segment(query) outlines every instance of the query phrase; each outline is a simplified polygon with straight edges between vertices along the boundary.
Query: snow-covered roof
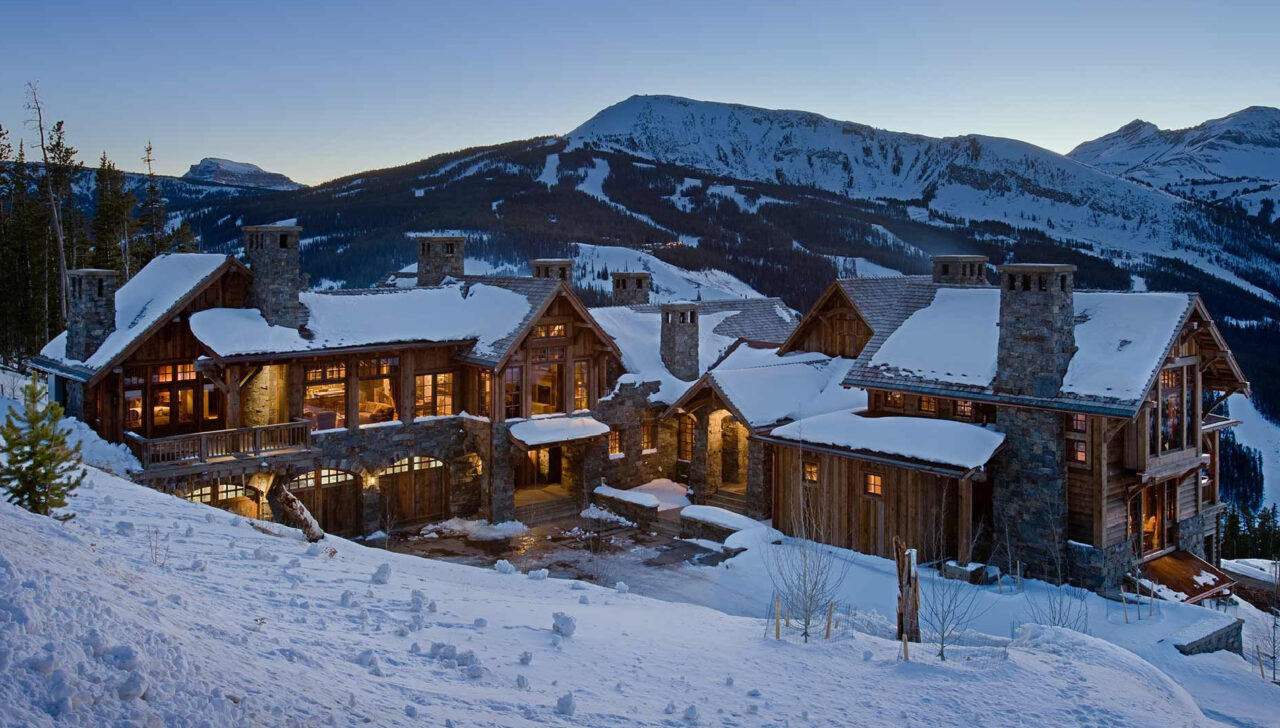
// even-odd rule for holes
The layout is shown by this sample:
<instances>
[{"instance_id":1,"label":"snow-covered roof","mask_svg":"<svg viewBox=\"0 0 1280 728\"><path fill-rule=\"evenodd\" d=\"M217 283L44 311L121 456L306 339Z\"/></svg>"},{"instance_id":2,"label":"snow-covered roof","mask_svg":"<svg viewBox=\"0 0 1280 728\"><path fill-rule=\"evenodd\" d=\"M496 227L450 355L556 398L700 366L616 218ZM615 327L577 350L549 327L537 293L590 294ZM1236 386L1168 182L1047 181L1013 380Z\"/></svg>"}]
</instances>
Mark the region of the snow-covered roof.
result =
<instances>
[{"instance_id":1,"label":"snow-covered roof","mask_svg":"<svg viewBox=\"0 0 1280 728\"><path fill-rule=\"evenodd\" d=\"M412 342L475 341L470 353L480 358L496 358L505 352L511 338L522 328L535 306L529 297L495 284L454 282L437 287L345 293L302 292L300 299L309 312L306 337L296 329L268 324L257 309L211 309L193 314L190 319L191 332L216 355L223 357L314 352L322 350Z\"/></svg>"},{"instance_id":2,"label":"snow-covered roof","mask_svg":"<svg viewBox=\"0 0 1280 728\"><path fill-rule=\"evenodd\" d=\"M608 426L589 416L557 416L553 417L537 417L516 422L510 426L509 433L513 438L530 447L590 438L606 434L609 430Z\"/></svg>"},{"instance_id":3,"label":"snow-covered roof","mask_svg":"<svg viewBox=\"0 0 1280 728\"><path fill-rule=\"evenodd\" d=\"M789 335L797 320L795 313L776 298L755 298L695 302L699 315L699 372L706 372L738 338L779 344ZM651 398L653 402L672 404L694 383L680 380L669 372L661 359L661 306L654 304L602 307L590 309L591 315L620 348L624 368L641 381L657 381L661 387Z\"/></svg>"},{"instance_id":4,"label":"snow-covered roof","mask_svg":"<svg viewBox=\"0 0 1280 728\"><path fill-rule=\"evenodd\" d=\"M695 386L690 388L675 404L681 405L694 397L697 390L704 386L713 388L736 414L745 419L744 424L754 429L825 412L866 408L866 395L864 390L844 387L842 383L853 361L816 352L794 352L779 356L777 347L761 347L740 341Z\"/></svg>"},{"instance_id":5,"label":"snow-covered roof","mask_svg":"<svg viewBox=\"0 0 1280 728\"><path fill-rule=\"evenodd\" d=\"M978 425L941 419L910 417L865 417L855 412L841 411L812 416L777 427L770 436L795 442L837 447L858 454L889 456L893 458L966 470L981 467L988 462L1006 438L1004 434Z\"/></svg>"},{"instance_id":6,"label":"snow-covered roof","mask_svg":"<svg viewBox=\"0 0 1280 728\"><path fill-rule=\"evenodd\" d=\"M115 295L116 313L115 329L83 363L66 357L66 331L59 334L41 350L40 356L53 362L86 370L91 374L111 364L154 325L168 318L179 303L211 277L228 261L228 256L220 254L162 254L152 260L118 289Z\"/></svg>"},{"instance_id":7,"label":"snow-covered roof","mask_svg":"<svg viewBox=\"0 0 1280 728\"><path fill-rule=\"evenodd\" d=\"M997 372L1000 289L937 286L907 279L908 284L875 299L864 312L875 333L844 382L852 386L907 389L962 396L998 396L991 388ZM1175 293L1078 291L1074 295L1076 352L1069 364L1060 393L1050 403L1066 406L1088 406L1125 415L1135 410L1195 302L1195 294ZM860 311L871 296L863 289L854 300Z\"/></svg>"}]
</instances>

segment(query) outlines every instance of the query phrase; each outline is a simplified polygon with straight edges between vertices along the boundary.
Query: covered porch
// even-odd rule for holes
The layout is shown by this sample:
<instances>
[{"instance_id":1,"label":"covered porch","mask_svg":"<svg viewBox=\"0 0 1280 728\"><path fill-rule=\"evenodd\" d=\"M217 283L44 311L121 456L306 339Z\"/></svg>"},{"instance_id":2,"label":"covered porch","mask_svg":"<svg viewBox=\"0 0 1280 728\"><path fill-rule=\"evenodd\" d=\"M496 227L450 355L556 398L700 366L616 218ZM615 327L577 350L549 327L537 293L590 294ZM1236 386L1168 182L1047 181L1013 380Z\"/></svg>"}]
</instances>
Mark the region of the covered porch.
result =
<instances>
[{"instance_id":1,"label":"covered porch","mask_svg":"<svg viewBox=\"0 0 1280 728\"><path fill-rule=\"evenodd\" d=\"M514 519L529 524L572 515L585 507L590 489L587 482L593 452L602 449L602 440L609 432L609 427L589 416L558 416L554 417L538 417L512 422L507 430L508 456L511 472L511 510ZM495 502L495 520L503 520L499 503ZM501 497L501 491L495 488L495 499Z\"/></svg>"},{"instance_id":2,"label":"covered porch","mask_svg":"<svg viewBox=\"0 0 1280 728\"><path fill-rule=\"evenodd\" d=\"M679 406L668 409L667 417L676 418L678 427L678 475L684 478L693 490L695 503L712 505L755 518L768 518L772 501L765 475L767 471L764 465L766 447L763 443L751 440L752 429L747 419L713 385L699 388L680 400Z\"/></svg>"}]
</instances>

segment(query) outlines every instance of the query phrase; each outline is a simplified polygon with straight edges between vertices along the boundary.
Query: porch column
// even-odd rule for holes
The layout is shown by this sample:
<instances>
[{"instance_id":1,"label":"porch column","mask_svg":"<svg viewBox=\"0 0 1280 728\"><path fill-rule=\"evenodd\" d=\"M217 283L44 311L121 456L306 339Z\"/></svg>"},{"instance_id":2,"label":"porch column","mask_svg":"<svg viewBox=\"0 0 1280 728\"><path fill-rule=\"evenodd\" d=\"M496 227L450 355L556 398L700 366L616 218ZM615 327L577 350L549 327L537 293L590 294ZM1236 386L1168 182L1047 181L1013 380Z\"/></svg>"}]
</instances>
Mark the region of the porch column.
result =
<instances>
[{"instance_id":1,"label":"porch column","mask_svg":"<svg viewBox=\"0 0 1280 728\"><path fill-rule=\"evenodd\" d=\"M241 370L241 366L233 364L228 366L224 373L227 385L224 390L226 398L226 429L234 429L242 426L242 413L241 392L239 385Z\"/></svg>"},{"instance_id":2,"label":"porch column","mask_svg":"<svg viewBox=\"0 0 1280 728\"><path fill-rule=\"evenodd\" d=\"M746 444L747 454L746 502L747 516L756 519L763 519L768 517L771 504L771 498L766 486L764 454L765 443L749 438Z\"/></svg>"},{"instance_id":3,"label":"porch column","mask_svg":"<svg viewBox=\"0 0 1280 728\"><path fill-rule=\"evenodd\" d=\"M972 483L967 477L959 480L957 535L958 540L957 557L957 563L961 566L966 566L971 558L972 532Z\"/></svg>"},{"instance_id":4,"label":"porch column","mask_svg":"<svg viewBox=\"0 0 1280 728\"><path fill-rule=\"evenodd\" d=\"M691 455L689 485L694 490L694 503L702 503L707 494L706 489L708 470L709 446L708 448L709 413L705 411L699 411L695 416L695 423L693 451Z\"/></svg>"},{"instance_id":5,"label":"porch column","mask_svg":"<svg viewBox=\"0 0 1280 728\"><path fill-rule=\"evenodd\" d=\"M345 413L347 429L359 430L359 388L358 359L354 357L346 357L346 382Z\"/></svg>"}]
</instances>

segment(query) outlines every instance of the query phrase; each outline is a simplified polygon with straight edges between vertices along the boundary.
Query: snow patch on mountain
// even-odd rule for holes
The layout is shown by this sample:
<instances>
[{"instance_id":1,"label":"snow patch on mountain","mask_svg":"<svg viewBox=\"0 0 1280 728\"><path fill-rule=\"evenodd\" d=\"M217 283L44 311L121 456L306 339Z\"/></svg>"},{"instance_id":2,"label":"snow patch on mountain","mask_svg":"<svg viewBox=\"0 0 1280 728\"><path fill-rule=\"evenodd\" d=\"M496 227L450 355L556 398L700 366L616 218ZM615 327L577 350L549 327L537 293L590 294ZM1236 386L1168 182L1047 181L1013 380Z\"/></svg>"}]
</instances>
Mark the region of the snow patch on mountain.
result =
<instances>
[{"instance_id":1,"label":"snow patch on mountain","mask_svg":"<svg viewBox=\"0 0 1280 728\"><path fill-rule=\"evenodd\" d=\"M272 190L296 190L306 187L282 174L266 171L254 164L210 157L202 159L199 163L192 165L182 179Z\"/></svg>"}]
</instances>

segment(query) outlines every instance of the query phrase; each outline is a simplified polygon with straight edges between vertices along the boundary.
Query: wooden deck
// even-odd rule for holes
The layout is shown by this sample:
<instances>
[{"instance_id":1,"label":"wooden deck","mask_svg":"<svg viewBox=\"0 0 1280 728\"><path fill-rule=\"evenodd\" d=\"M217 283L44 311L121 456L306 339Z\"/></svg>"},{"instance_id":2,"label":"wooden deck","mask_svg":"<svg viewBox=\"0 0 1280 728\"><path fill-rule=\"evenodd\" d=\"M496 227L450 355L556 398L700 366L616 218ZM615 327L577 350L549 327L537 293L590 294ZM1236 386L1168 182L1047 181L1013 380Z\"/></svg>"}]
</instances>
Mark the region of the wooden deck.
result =
<instances>
[{"instance_id":1,"label":"wooden deck","mask_svg":"<svg viewBox=\"0 0 1280 728\"><path fill-rule=\"evenodd\" d=\"M199 473L214 477L244 473L246 467L258 467L263 459L269 457L273 460L289 460L308 457L312 450L310 423L304 419L288 423L205 432L150 439L134 435L128 436L128 443L143 466L142 478L149 480L179 477Z\"/></svg>"},{"instance_id":2,"label":"wooden deck","mask_svg":"<svg viewBox=\"0 0 1280 728\"><path fill-rule=\"evenodd\" d=\"M1188 603L1196 603L1230 588L1235 583L1231 577L1202 559L1186 551L1176 550L1142 564L1142 572L1150 579L1168 588L1176 594L1186 596L1180 600Z\"/></svg>"}]
</instances>

